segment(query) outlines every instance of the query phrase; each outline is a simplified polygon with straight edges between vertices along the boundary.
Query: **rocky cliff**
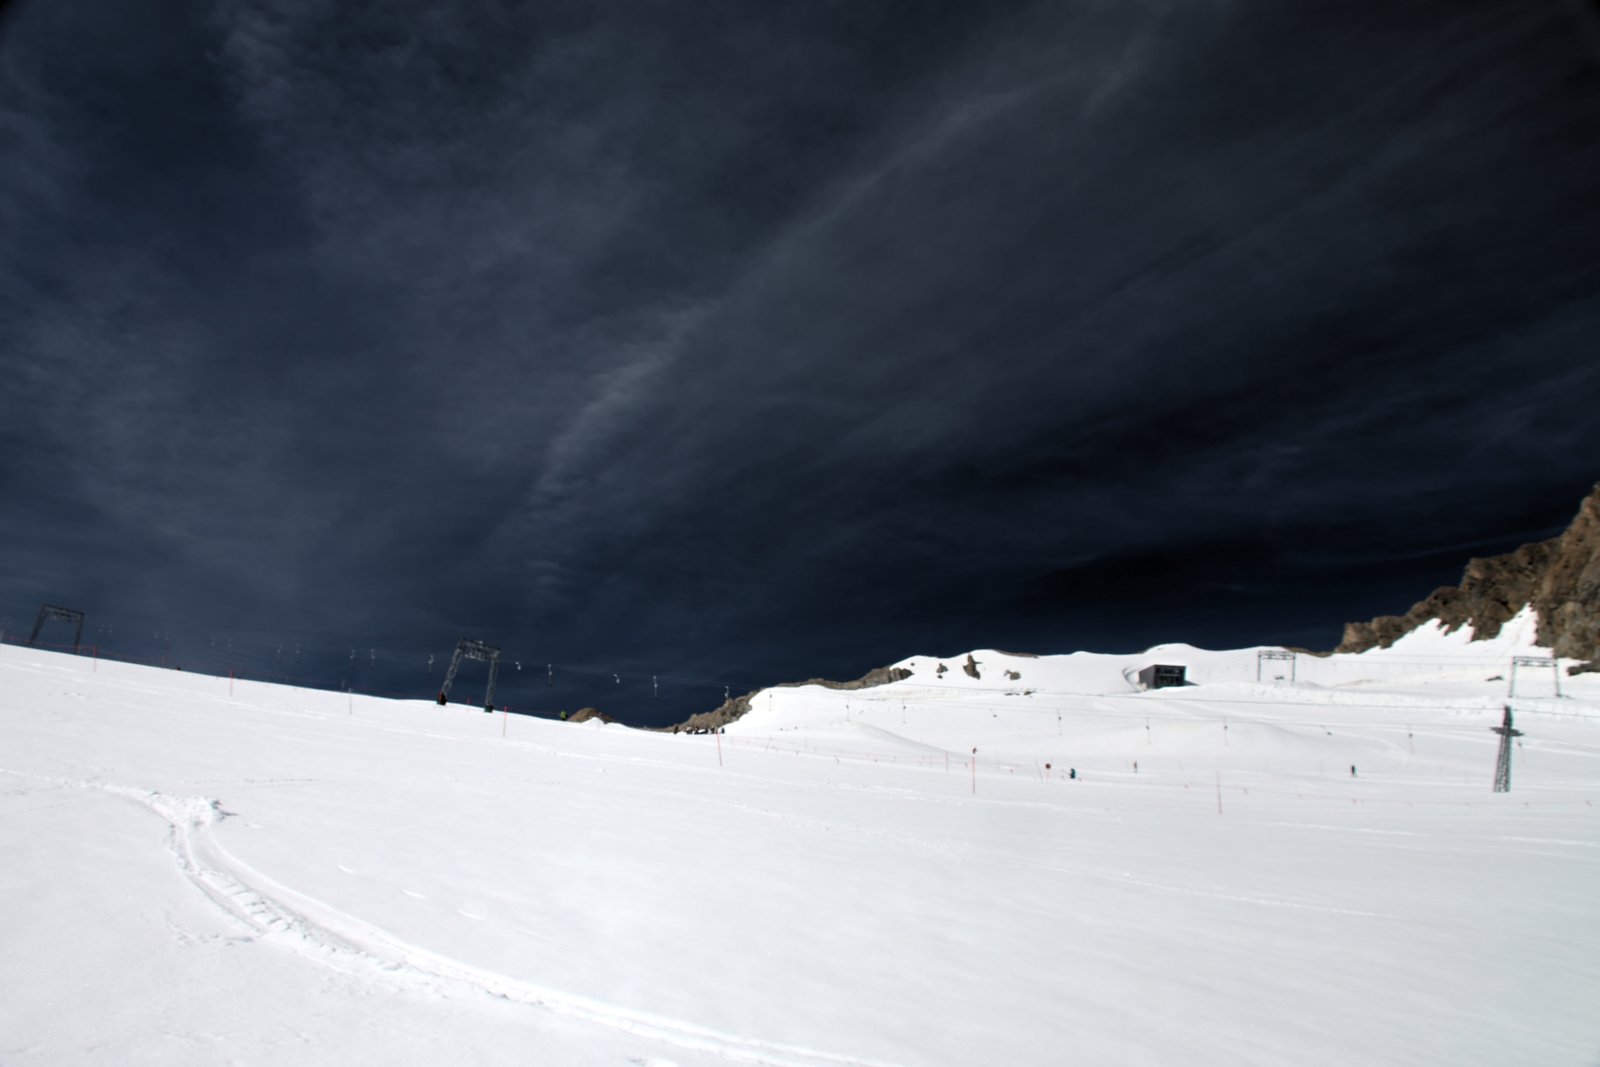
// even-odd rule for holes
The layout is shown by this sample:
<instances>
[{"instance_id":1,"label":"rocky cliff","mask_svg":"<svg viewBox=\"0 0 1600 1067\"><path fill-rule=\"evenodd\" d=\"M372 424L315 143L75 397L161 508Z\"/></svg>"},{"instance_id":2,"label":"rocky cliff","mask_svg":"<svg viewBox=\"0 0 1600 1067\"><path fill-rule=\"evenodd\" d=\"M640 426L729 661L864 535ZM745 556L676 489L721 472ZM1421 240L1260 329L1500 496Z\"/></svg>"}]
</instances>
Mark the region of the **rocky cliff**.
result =
<instances>
[{"instance_id":1,"label":"rocky cliff","mask_svg":"<svg viewBox=\"0 0 1600 1067\"><path fill-rule=\"evenodd\" d=\"M1538 617L1538 643L1562 657L1600 661L1600 485L1596 485L1580 506L1577 516L1562 534L1550 540L1527 545L1504 555L1470 560L1460 585L1437 589L1402 616L1381 616L1371 621L1347 624L1338 652L1358 652L1375 647L1385 647L1423 623L1438 618L1450 631L1469 624L1476 640L1497 635L1503 625L1525 605L1532 605Z\"/></svg>"}]
</instances>

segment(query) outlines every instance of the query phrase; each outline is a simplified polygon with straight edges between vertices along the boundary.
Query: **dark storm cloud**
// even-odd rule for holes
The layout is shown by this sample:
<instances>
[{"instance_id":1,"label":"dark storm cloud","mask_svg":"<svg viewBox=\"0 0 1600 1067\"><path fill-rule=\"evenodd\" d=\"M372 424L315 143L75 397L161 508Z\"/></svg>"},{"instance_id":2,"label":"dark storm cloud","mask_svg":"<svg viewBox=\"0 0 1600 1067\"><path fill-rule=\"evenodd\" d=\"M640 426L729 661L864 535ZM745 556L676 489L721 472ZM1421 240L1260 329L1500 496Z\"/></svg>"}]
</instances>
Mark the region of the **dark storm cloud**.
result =
<instances>
[{"instance_id":1,"label":"dark storm cloud","mask_svg":"<svg viewBox=\"0 0 1600 1067\"><path fill-rule=\"evenodd\" d=\"M1510 72L1478 69L1479 88L1444 93L1496 33L1530 30L1481 20L1430 77L1406 72L1404 51L1347 62L1379 29L1357 24L1308 77L1312 99L1269 69L1219 86L1201 35L1167 18L1096 81L1012 85L980 67L968 76L995 91L981 122L936 117L896 139L872 173L777 239L716 317L684 378L723 383L727 406L708 426L701 405L685 405L656 437L660 507L640 509L637 468L621 474L613 498L652 517L627 556L675 555L685 539L710 540L731 581L771 588L770 558L782 559L795 594L829 579L832 609L857 592L867 611L922 600L929 615L988 576L1025 589L1028 574L1078 569L1136 548L1159 552L1243 531L1262 541L1320 536L1311 553L1352 563L1402 547L1401 517L1454 508L1471 522L1516 512L1532 466L1563 455L1573 487L1582 486L1593 429L1583 414L1595 378L1583 339L1594 337L1593 271L1580 218L1581 171L1566 168L1552 197L1546 139L1569 118L1487 127L1482 124L1557 90L1571 69L1516 79L1528 56L1514 48ZM1247 32L1232 58L1248 71L1275 58ZM1505 275L1531 268L1543 281L1535 288ZM1058 65L1071 67L1072 35L1063 33ZM739 575L740 545L763 545Z\"/></svg>"},{"instance_id":2,"label":"dark storm cloud","mask_svg":"<svg viewBox=\"0 0 1600 1067\"><path fill-rule=\"evenodd\" d=\"M17 601L56 596L267 630L290 623L363 644L362 635L494 634L537 655L775 676L860 669L886 657L972 645L1120 647L1157 639L1333 641L1345 616L1403 607L1475 552L1550 533L1595 475L1596 215L1589 209L1600 89L1581 11L1558 6L1206 4L701 7L230 1L161 24L88 4L27 4L0 23L0 225L4 543Z\"/></svg>"}]
</instances>

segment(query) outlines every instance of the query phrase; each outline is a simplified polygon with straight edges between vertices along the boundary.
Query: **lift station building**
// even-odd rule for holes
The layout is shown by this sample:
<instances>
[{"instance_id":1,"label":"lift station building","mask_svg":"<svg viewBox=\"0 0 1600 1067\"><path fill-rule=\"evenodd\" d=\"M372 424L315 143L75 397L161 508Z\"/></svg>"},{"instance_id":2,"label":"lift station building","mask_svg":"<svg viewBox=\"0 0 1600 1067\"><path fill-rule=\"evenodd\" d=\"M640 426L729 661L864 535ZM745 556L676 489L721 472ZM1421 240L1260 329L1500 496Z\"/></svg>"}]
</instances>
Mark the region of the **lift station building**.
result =
<instances>
[{"instance_id":1,"label":"lift station building","mask_svg":"<svg viewBox=\"0 0 1600 1067\"><path fill-rule=\"evenodd\" d=\"M1144 667L1138 673L1139 684L1146 690L1170 687L1178 687L1187 685L1186 674L1186 667L1182 665L1157 664Z\"/></svg>"}]
</instances>

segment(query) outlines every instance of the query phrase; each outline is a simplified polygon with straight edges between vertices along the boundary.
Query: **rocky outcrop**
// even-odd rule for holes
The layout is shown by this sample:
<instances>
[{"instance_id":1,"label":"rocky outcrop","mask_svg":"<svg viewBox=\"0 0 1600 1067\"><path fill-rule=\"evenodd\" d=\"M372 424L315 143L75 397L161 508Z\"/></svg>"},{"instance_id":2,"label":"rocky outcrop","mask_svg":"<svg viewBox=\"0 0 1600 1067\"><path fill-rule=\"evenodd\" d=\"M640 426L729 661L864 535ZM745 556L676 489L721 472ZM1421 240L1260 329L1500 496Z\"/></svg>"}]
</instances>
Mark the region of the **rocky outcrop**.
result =
<instances>
[{"instance_id":1,"label":"rocky outcrop","mask_svg":"<svg viewBox=\"0 0 1600 1067\"><path fill-rule=\"evenodd\" d=\"M911 677L913 672L905 668L891 667L874 668L858 679L842 682L815 678L804 682L786 683L784 687L792 687L808 685L816 685L826 688L838 690L856 690L875 687L900 681Z\"/></svg>"},{"instance_id":2,"label":"rocky outcrop","mask_svg":"<svg viewBox=\"0 0 1600 1067\"><path fill-rule=\"evenodd\" d=\"M709 712L697 713L680 723L661 728L664 732L679 733L702 733L713 732L740 718L750 710L751 701L758 691L753 691L742 695L730 698L717 708Z\"/></svg>"},{"instance_id":3,"label":"rocky outcrop","mask_svg":"<svg viewBox=\"0 0 1600 1067\"><path fill-rule=\"evenodd\" d=\"M1470 560L1459 586L1440 587L1402 616L1381 616L1368 622L1350 623L1336 652L1358 652L1392 645L1399 637L1436 618L1450 631L1469 625L1476 640L1498 635L1502 626L1526 605L1532 605L1538 617L1537 642L1561 657L1600 660L1600 485L1596 485L1582 503L1572 524L1557 538L1527 545L1504 555Z\"/></svg>"},{"instance_id":4,"label":"rocky outcrop","mask_svg":"<svg viewBox=\"0 0 1600 1067\"><path fill-rule=\"evenodd\" d=\"M593 707L584 707L571 715L567 721L575 723L580 723L592 720L598 720L604 724L616 723L615 719Z\"/></svg>"},{"instance_id":5,"label":"rocky outcrop","mask_svg":"<svg viewBox=\"0 0 1600 1067\"><path fill-rule=\"evenodd\" d=\"M678 724L662 728L668 732L704 733L714 731L740 718L750 710L751 701L759 690L729 699L712 711L697 714ZM788 688L814 685L836 690L856 690L888 684L911 677L912 672L904 668L881 667L873 669L858 679L843 682L817 678L800 682L784 683L772 688Z\"/></svg>"}]
</instances>

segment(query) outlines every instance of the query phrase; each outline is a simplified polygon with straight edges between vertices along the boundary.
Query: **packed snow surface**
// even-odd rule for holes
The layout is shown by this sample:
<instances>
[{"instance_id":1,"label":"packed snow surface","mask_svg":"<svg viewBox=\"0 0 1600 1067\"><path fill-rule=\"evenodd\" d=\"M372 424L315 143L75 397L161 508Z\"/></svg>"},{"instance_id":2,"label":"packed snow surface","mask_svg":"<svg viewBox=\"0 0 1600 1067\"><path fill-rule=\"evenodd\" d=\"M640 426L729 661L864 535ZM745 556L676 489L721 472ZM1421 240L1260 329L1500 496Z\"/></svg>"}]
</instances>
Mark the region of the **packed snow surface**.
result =
<instances>
[{"instance_id":1,"label":"packed snow surface","mask_svg":"<svg viewBox=\"0 0 1600 1067\"><path fill-rule=\"evenodd\" d=\"M1600 1048L1600 677L1519 667L1512 793L1490 791L1512 655L1538 654L1525 618L1494 643L1425 630L1384 651L1322 659L1164 646L1141 656L971 654L910 659L908 680L867 690L773 688L722 735L672 735L309 691L0 646L0 1062L7 1064L490 1064L856 1067L897 1064L1598 1064ZM1135 672L1151 662L1185 666L1191 686L1142 692Z\"/></svg>"}]
</instances>

